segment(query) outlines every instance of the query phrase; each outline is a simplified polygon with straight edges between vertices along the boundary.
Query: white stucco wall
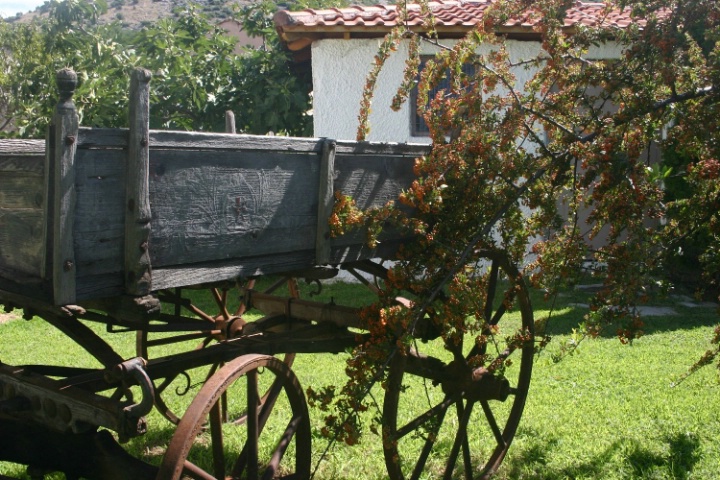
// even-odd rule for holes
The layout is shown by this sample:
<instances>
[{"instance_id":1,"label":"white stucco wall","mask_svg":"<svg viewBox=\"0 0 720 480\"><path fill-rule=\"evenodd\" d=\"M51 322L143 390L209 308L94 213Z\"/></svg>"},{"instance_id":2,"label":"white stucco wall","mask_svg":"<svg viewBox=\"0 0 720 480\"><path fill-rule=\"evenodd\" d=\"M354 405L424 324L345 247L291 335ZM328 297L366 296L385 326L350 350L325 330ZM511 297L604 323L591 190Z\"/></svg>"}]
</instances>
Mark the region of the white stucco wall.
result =
<instances>
[{"instance_id":1,"label":"white stucco wall","mask_svg":"<svg viewBox=\"0 0 720 480\"><path fill-rule=\"evenodd\" d=\"M356 139L360 104L364 86L374 58L380 43L379 39L361 39L345 40L328 39L313 42L312 49L313 94L314 136L350 140ZM378 80L378 88L372 103L370 140L379 141L407 141L410 135L409 110L407 104L398 112L393 112L389 107L394 94L393 85L396 89L402 79L405 58L407 57L407 48L403 45L399 51L389 59Z\"/></svg>"},{"instance_id":2,"label":"white stucco wall","mask_svg":"<svg viewBox=\"0 0 720 480\"><path fill-rule=\"evenodd\" d=\"M316 41L312 45L314 135L342 140L354 140L357 134L359 109L364 86L382 39L325 39ZM411 115L409 101L397 113L390 109L391 102L402 80L407 52L407 43L403 43L397 52L393 53L381 72L373 100L370 118L371 132L367 140L385 142L402 142L423 143L428 142L428 137L411 137ZM506 45L513 61L535 58L540 51L540 42L509 40ZM588 54L588 58L617 58L622 50L616 45L609 45L595 48ZM515 72L519 86L524 85L535 73L518 67ZM423 43L420 50L423 55L436 53L438 48L428 43Z\"/></svg>"},{"instance_id":3,"label":"white stucco wall","mask_svg":"<svg viewBox=\"0 0 720 480\"><path fill-rule=\"evenodd\" d=\"M312 43L313 97L314 136L331 138L339 140L354 140L357 134L359 109L364 86L382 39L324 39ZM399 112L392 111L390 105L402 80L408 51L406 42L388 60L378 79L371 109L369 141L409 143L429 143L429 137L411 137L411 122L410 101L405 102ZM513 63L535 58L541 53L541 44L536 41L524 41L510 40L505 44ZM586 58L593 59L618 58L623 51L617 44L592 48ZM516 89L522 91L524 86L536 72L522 67L516 67L513 72L516 78ZM425 43L421 47L421 56L437 53L438 47ZM346 272L341 272L337 279L347 281L356 281ZM478 54L487 53L492 49L488 47L479 49ZM532 150L533 145L523 145ZM533 260L528 251L528 261ZM446 45L453 44L449 40ZM528 215L530 210L524 209Z\"/></svg>"}]
</instances>

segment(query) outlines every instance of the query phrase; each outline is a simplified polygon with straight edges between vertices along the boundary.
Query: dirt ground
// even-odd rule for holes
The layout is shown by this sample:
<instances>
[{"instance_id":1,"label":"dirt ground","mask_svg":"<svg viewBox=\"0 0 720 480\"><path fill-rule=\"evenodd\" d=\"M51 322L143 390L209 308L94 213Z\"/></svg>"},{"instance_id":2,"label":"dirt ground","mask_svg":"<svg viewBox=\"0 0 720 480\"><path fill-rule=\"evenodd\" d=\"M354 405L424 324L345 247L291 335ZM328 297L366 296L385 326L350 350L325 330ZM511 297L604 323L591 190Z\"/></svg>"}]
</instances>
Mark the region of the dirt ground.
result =
<instances>
[{"instance_id":1,"label":"dirt ground","mask_svg":"<svg viewBox=\"0 0 720 480\"><path fill-rule=\"evenodd\" d=\"M5 313L2 311L0 311L0 324L12 319L18 318L17 314L13 313Z\"/></svg>"}]
</instances>

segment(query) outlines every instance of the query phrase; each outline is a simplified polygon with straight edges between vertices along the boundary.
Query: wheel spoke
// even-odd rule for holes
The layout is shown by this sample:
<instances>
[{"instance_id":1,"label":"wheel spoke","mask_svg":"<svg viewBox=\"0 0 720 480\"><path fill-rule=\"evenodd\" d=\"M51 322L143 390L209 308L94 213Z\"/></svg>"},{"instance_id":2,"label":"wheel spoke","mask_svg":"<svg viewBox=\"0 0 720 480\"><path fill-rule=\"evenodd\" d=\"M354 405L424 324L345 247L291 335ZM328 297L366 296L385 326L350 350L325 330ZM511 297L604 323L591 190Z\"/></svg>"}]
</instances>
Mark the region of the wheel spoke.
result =
<instances>
[{"instance_id":1,"label":"wheel spoke","mask_svg":"<svg viewBox=\"0 0 720 480\"><path fill-rule=\"evenodd\" d=\"M451 451L449 456L444 475L444 480L450 480L452 477L456 462L460 452L460 448L467 443L467 428L472 411L473 404L469 402L464 408L462 404L462 398L456 402L458 414L460 420L457 433L455 437Z\"/></svg>"},{"instance_id":2,"label":"wheel spoke","mask_svg":"<svg viewBox=\"0 0 720 480\"><path fill-rule=\"evenodd\" d=\"M177 375L170 375L164 379L163 382L161 382L159 386L155 386L155 390L156 394L160 394L165 391L170 384L179 376Z\"/></svg>"},{"instance_id":3,"label":"wheel spoke","mask_svg":"<svg viewBox=\"0 0 720 480\"><path fill-rule=\"evenodd\" d=\"M277 447L273 453L263 476L263 480L271 480L275 477L275 473L279 468L280 463L282 459L297 431L299 425L302 420L301 416L295 416L289 423L278 443Z\"/></svg>"},{"instance_id":4,"label":"wheel spoke","mask_svg":"<svg viewBox=\"0 0 720 480\"><path fill-rule=\"evenodd\" d=\"M486 323L490 323L492 316L493 306L495 298L499 273L498 263L496 259L493 259L491 265L489 275L484 312L484 316Z\"/></svg>"},{"instance_id":5,"label":"wheel spoke","mask_svg":"<svg viewBox=\"0 0 720 480\"><path fill-rule=\"evenodd\" d=\"M505 449L506 442L500 429L498 425L494 415L487 401L485 400L480 400L480 403L484 412L485 416L499 446Z\"/></svg>"},{"instance_id":6,"label":"wheel spoke","mask_svg":"<svg viewBox=\"0 0 720 480\"><path fill-rule=\"evenodd\" d=\"M194 464L189 461L185 460L183 466L183 474L187 475L196 480L218 480Z\"/></svg>"},{"instance_id":7,"label":"wheel spoke","mask_svg":"<svg viewBox=\"0 0 720 480\"><path fill-rule=\"evenodd\" d=\"M238 317L244 314L247 308L247 305L245 301L241 301L238 307L235 312L235 316ZM247 282L246 287L242 287L246 290L250 290L254 288L255 284L255 281L256 280L252 279Z\"/></svg>"},{"instance_id":8,"label":"wheel spoke","mask_svg":"<svg viewBox=\"0 0 720 480\"><path fill-rule=\"evenodd\" d=\"M230 314L227 308L227 296L228 292L227 289L223 289L220 291L216 288L212 288L211 290L213 298L214 298L222 316L224 320L228 320L230 318Z\"/></svg>"},{"instance_id":9,"label":"wheel spoke","mask_svg":"<svg viewBox=\"0 0 720 480\"><path fill-rule=\"evenodd\" d=\"M248 448L248 479L253 480L258 478L258 446L259 430L257 410L259 399L258 390L257 371L253 370L247 373L247 427L248 431L246 448Z\"/></svg>"},{"instance_id":10,"label":"wheel spoke","mask_svg":"<svg viewBox=\"0 0 720 480\"><path fill-rule=\"evenodd\" d=\"M271 387L266 395L259 414L259 430L261 433L265 425L282 390L282 381L280 378L276 378Z\"/></svg>"},{"instance_id":11,"label":"wheel spoke","mask_svg":"<svg viewBox=\"0 0 720 480\"><path fill-rule=\"evenodd\" d=\"M469 443L468 438L468 434L464 435L462 446L463 460L465 471L465 476L467 480L472 480L473 476L472 460L471 456ZM471 410L475 404L470 404L467 408ZM463 414L459 411L460 416ZM458 403L458 407L460 406Z\"/></svg>"},{"instance_id":12,"label":"wheel spoke","mask_svg":"<svg viewBox=\"0 0 720 480\"><path fill-rule=\"evenodd\" d=\"M437 434L444 419L448 407L453 401L447 398L441 405L446 405L439 413L437 421L430 433L429 431L417 463L410 478L412 480L417 480L423 472L427 461L437 438Z\"/></svg>"},{"instance_id":13,"label":"wheel spoke","mask_svg":"<svg viewBox=\"0 0 720 480\"><path fill-rule=\"evenodd\" d=\"M276 400L281 392L282 386L282 380L277 376L267 395L266 400L262 405L258 417L258 424L257 428L258 432L258 436L261 434L269 418ZM248 457L251 453L249 449L250 447L250 441L243 448L237 460L233 469L233 475L239 477L246 467L248 463ZM245 416L242 420L250 417Z\"/></svg>"},{"instance_id":14,"label":"wheel spoke","mask_svg":"<svg viewBox=\"0 0 720 480\"><path fill-rule=\"evenodd\" d=\"M210 422L210 428L212 443L212 447L213 461L215 477L220 479L225 478L225 462L224 445L222 427L223 422L220 401L214 404L209 413Z\"/></svg>"},{"instance_id":15,"label":"wheel spoke","mask_svg":"<svg viewBox=\"0 0 720 480\"><path fill-rule=\"evenodd\" d=\"M397 430L394 436L394 440L398 440L410 433L415 431L434 417L438 417L439 423L441 423L447 409L455 400L451 398L445 398L442 402L414 419L401 428Z\"/></svg>"},{"instance_id":16,"label":"wheel spoke","mask_svg":"<svg viewBox=\"0 0 720 480\"><path fill-rule=\"evenodd\" d=\"M175 308L175 316L187 320L179 329L162 334L157 338L151 338L155 332L139 330L136 335L136 353L149 360L153 357L155 347L174 345L178 348L184 347L183 343L197 339L196 349L201 350L217 342L235 335L249 321L240 317L246 312L248 305L243 299L242 292L255 286L255 280L251 279L243 284L238 283L234 291L230 285L219 287L209 287L203 290L195 289L191 292L178 289L160 291L161 301L172 304ZM167 419L177 426L184 407L173 406L174 412L162 397L169 394L167 390L175 379L167 378L156 391L155 407ZM192 372L194 382L188 378L188 385L198 385L206 382L223 365L211 364L208 374L199 369ZM282 279L271 288L278 288L283 285L287 285L290 299L298 297L299 293L295 279L291 277ZM225 395L222 401L223 422L234 421L228 414L228 403L233 400ZM283 360L288 366L292 365L294 354L287 353ZM245 412L239 419L236 411L235 424L244 423L246 418ZM260 404L265 402L266 392L260 392ZM241 301L236 302L235 292L239 292Z\"/></svg>"},{"instance_id":17,"label":"wheel spoke","mask_svg":"<svg viewBox=\"0 0 720 480\"><path fill-rule=\"evenodd\" d=\"M503 302L498 308L494 315L493 316L489 321L489 325L496 325L498 324L502 317L506 312L507 308Z\"/></svg>"}]
</instances>

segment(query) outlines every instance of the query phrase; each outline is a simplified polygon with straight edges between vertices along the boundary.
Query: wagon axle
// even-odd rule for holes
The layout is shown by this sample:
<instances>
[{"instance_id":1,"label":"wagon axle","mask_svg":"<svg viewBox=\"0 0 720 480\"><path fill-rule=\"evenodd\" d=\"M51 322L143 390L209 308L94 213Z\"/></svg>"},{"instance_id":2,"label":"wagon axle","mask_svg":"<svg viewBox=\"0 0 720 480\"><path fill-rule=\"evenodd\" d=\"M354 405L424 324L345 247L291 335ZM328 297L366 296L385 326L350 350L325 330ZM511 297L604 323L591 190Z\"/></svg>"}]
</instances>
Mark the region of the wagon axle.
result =
<instances>
[{"instance_id":1,"label":"wagon axle","mask_svg":"<svg viewBox=\"0 0 720 480\"><path fill-rule=\"evenodd\" d=\"M443 392L450 397L458 398L461 396L471 401L490 400L505 401L512 392L509 381L505 378L497 376L484 367L480 367L473 369L465 362L457 361L452 361L444 370L443 379L440 383Z\"/></svg>"}]
</instances>

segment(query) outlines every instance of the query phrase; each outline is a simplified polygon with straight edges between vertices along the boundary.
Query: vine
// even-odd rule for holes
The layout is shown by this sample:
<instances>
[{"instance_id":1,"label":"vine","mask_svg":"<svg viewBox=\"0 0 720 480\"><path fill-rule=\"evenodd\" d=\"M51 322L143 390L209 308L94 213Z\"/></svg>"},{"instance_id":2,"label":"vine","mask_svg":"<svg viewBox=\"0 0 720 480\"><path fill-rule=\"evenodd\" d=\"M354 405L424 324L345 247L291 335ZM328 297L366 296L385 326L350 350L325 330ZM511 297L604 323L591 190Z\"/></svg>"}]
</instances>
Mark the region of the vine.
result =
<instances>
[{"instance_id":1,"label":"vine","mask_svg":"<svg viewBox=\"0 0 720 480\"><path fill-rule=\"evenodd\" d=\"M473 367L501 378L511 365L510 353L531 344L536 352L548 345L540 319L537 336L524 329L505 331L482 311L494 283L487 258L500 258L518 271L502 284L504 303L510 308L525 280L551 295L561 285L578 277L587 263L602 267L592 271L604 285L591 301L591 310L574 337L575 345L620 321L615 334L626 344L643 335L644 324L637 312L652 285L664 278L666 253L678 240L702 228L710 239L701 257L708 281L716 281L720 270L720 142L716 133L720 130L720 61L720 4L706 0L690 0L677 5L655 0L622 1L606 7L607 19L620 8L635 21L625 28L575 26L569 36L564 17L573 4L557 0L533 2L530 18L538 18L535 31L542 38L537 53L528 58L515 58L509 45L513 42L500 34L507 21L528 10L530 1L496 2L485 11L484 21L457 43L441 46L435 34L414 33L400 22L382 44L368 78L360 113L359 139L368 138L370 103L382 65L403 41L409 45L405 73L392 107L398 108L418 78L418 112L430 127L431 152L415 161L416 180L399 196L398 205L360 213L349 199L339 194L332 226L338 235L362 225L376 233L388 223L416 240L404 245L383 282L378 302L362 311L371 336L354 350L348 363L349 382L339 391L310 392L311 402L340 413L330 416L324 433L354 444L362 431L356 412L370 408L366 398L372 384L385 382L389 357L410 355L421 337L437 334L451 353L468 337L478 346L466 360ZM666 200L663 180L650 152L671 142L682 144L691 159L682 175L692 187L692 196L671 201ZM419 58L424 41L441 50L419 73ZM616 45L616 58L589 55L592 49L607 44ZM708 352L693 369L717 360L718 349ZM560 356L572 351L570 346L561 348ZM370 247L379 238L370 234ZM474 72L462 68L471 62Z\"/></svg>"}]
</instances>

